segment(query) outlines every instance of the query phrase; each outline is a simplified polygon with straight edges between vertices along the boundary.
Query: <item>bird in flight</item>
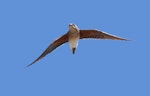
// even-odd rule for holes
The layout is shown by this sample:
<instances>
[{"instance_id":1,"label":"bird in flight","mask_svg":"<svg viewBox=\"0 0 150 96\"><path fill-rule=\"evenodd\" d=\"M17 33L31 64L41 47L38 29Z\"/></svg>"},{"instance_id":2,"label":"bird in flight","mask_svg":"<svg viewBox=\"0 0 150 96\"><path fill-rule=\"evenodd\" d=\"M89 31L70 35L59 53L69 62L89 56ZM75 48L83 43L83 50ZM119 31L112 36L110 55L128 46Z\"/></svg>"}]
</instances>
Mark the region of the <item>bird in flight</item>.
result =
<instances>
[{"instance_id":1,"label":"bird in flight","mask_svg":"<svg viewBox=\"0 0 150 96\"><path fill-rule=\"evenodd\" d=\"M78 25L73 24L69 24L69 30L68 32L57 39L52 43L51 43L45 51L34 61L30 64L27 66L30 66L47 55L48 54L50 53L55 49L61 45L67 42L71 43L70 44L71 49L73 54L75 53L78 43L79 39L86 39L90 38L97 39L104 39L119 40L127 40L127 39L119 37L114 35L108 34L108 33L97 30L81 30L76 26Z\"/></svg>"}]
</instances>

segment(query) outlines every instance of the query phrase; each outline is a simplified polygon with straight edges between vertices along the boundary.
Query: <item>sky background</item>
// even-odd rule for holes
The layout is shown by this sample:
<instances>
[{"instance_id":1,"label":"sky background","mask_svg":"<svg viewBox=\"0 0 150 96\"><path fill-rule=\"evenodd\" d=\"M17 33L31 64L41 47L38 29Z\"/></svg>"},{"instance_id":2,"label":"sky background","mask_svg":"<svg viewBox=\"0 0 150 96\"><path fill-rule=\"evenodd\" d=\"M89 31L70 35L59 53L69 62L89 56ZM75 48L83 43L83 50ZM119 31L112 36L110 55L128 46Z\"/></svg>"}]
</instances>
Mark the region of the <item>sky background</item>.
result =
<instances>
[{"instance_id":1,"label":"sky background","mask_svg":"<svg viewBox=\"0 0 150 96\"><path fill-rule=\"evenodd\" d=\"M150 30L150 0L1 0L0 3L0 56L0 96L150 96ZM36 59L48 46L52 42L59 37L67 32L69 23L74 23L81 29L97 29L119 36L130 39L132 41L122 41L100 40L80 40L75 55L72 54L69 44L67 43L53 51L53 52L32 66L27 68L25 67Z\"/></svg>"}]
</instances>

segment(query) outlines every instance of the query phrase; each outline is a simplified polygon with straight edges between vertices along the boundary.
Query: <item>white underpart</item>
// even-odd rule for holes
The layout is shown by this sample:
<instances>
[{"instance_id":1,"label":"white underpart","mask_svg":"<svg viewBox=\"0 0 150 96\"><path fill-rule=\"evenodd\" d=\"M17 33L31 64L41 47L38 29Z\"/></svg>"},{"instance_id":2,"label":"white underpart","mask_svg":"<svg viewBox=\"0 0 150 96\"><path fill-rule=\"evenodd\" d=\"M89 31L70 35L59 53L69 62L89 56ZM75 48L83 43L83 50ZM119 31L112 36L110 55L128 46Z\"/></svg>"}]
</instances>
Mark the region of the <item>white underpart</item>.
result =
<instances>
[{"instance_id":1,"label":"white underpart","mask_svg":"<svg viewBox=\"0 0 150 96\"><path fill-rule=\"evenodd\" d=\"M79 38L71 38L73 39L69 39L70 46L71 50L72 48L76 48L78 45Z\"/></svg>"},{"instance_id":2,"label":"white underpart","mask_svg":"<svg viewBox=\"0 0 150 96\"><path fill-rule=\"evenodd\" d=\"M71 49L74 48L76 48L78 46L79 36L79 31L78 27L74 25L70 25L69 28L69 41Z\"/></svg>"}]
</instances>

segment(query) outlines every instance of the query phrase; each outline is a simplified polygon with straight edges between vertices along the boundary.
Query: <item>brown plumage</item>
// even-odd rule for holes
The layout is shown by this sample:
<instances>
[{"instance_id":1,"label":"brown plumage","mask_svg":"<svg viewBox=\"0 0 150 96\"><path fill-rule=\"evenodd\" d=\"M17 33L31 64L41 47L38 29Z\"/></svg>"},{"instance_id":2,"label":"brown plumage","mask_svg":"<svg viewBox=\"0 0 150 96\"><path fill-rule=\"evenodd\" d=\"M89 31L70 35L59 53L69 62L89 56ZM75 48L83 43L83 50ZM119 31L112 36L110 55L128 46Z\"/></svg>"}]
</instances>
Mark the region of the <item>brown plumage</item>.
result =
<instances>
[{"instance_id":1,"label":"brown plumage","mask_svg":"<svg viewBox=\"0 0 150 96\"><path fill-rule=\"evenodd\" d=\"M46 50L38 57L35 61L28 65L28 67L35 63L36 62L44 57L49 53L51 52L58 47L63 44L67 42L68 42L68 35L66 34L62 36L56 40L51 44L50 44Z\"/></svg>"},{"instance_id":2,"label":"brown plumage","mask_svg":"<svg viewBox=\"0 0 150 96\"><path fill-rule=\"evenodd\" d=\"M115 36L115 35L108 34L108 33L97 30L80 30L80 39L92 38L97 39L105 39L118 40L127 40L127 39Z\"/></svg>"},{"instance_id":3,"label":"brown plumage","mask_svg":"<svg viewBox=\"0 0 150 96\"><path fill-rule=\"evenodd\" d=\"M79 30L79 28L77 26L73 24L69 24L69 29L68 33L65 34L56 40L51 44L48 47L37 59L27 66L30 66L47 55L48 54L50 53L55 49L61 45L67 42L71 43L70 44L70 46L74 55L76 48L78 44L78 40L81 39L93 38L96 39L104 39L119 40L127 40L127 39L112 35L105 32L104 32L97 30Z\"/></svg>"}]
</instances>

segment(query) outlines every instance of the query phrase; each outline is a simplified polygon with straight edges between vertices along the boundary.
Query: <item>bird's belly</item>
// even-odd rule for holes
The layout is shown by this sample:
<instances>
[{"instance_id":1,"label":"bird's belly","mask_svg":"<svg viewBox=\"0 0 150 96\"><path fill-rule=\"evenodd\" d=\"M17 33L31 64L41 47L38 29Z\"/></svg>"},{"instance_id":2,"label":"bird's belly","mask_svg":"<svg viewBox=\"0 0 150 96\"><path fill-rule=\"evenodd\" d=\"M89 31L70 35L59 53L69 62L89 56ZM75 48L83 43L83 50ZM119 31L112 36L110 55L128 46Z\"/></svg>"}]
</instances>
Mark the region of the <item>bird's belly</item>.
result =
<instances>
[{"instance_id":1,"label":"bird's belly","mask_svg":"<svg viewBox=\"0 0 150 96\"><path fill-rule=\"evenodd\" d=\"M79 38L79 34L71 34L69 37L69 41L71 49L72 48L76 48L78 44Z\"/></svg>"}]
</instances>

